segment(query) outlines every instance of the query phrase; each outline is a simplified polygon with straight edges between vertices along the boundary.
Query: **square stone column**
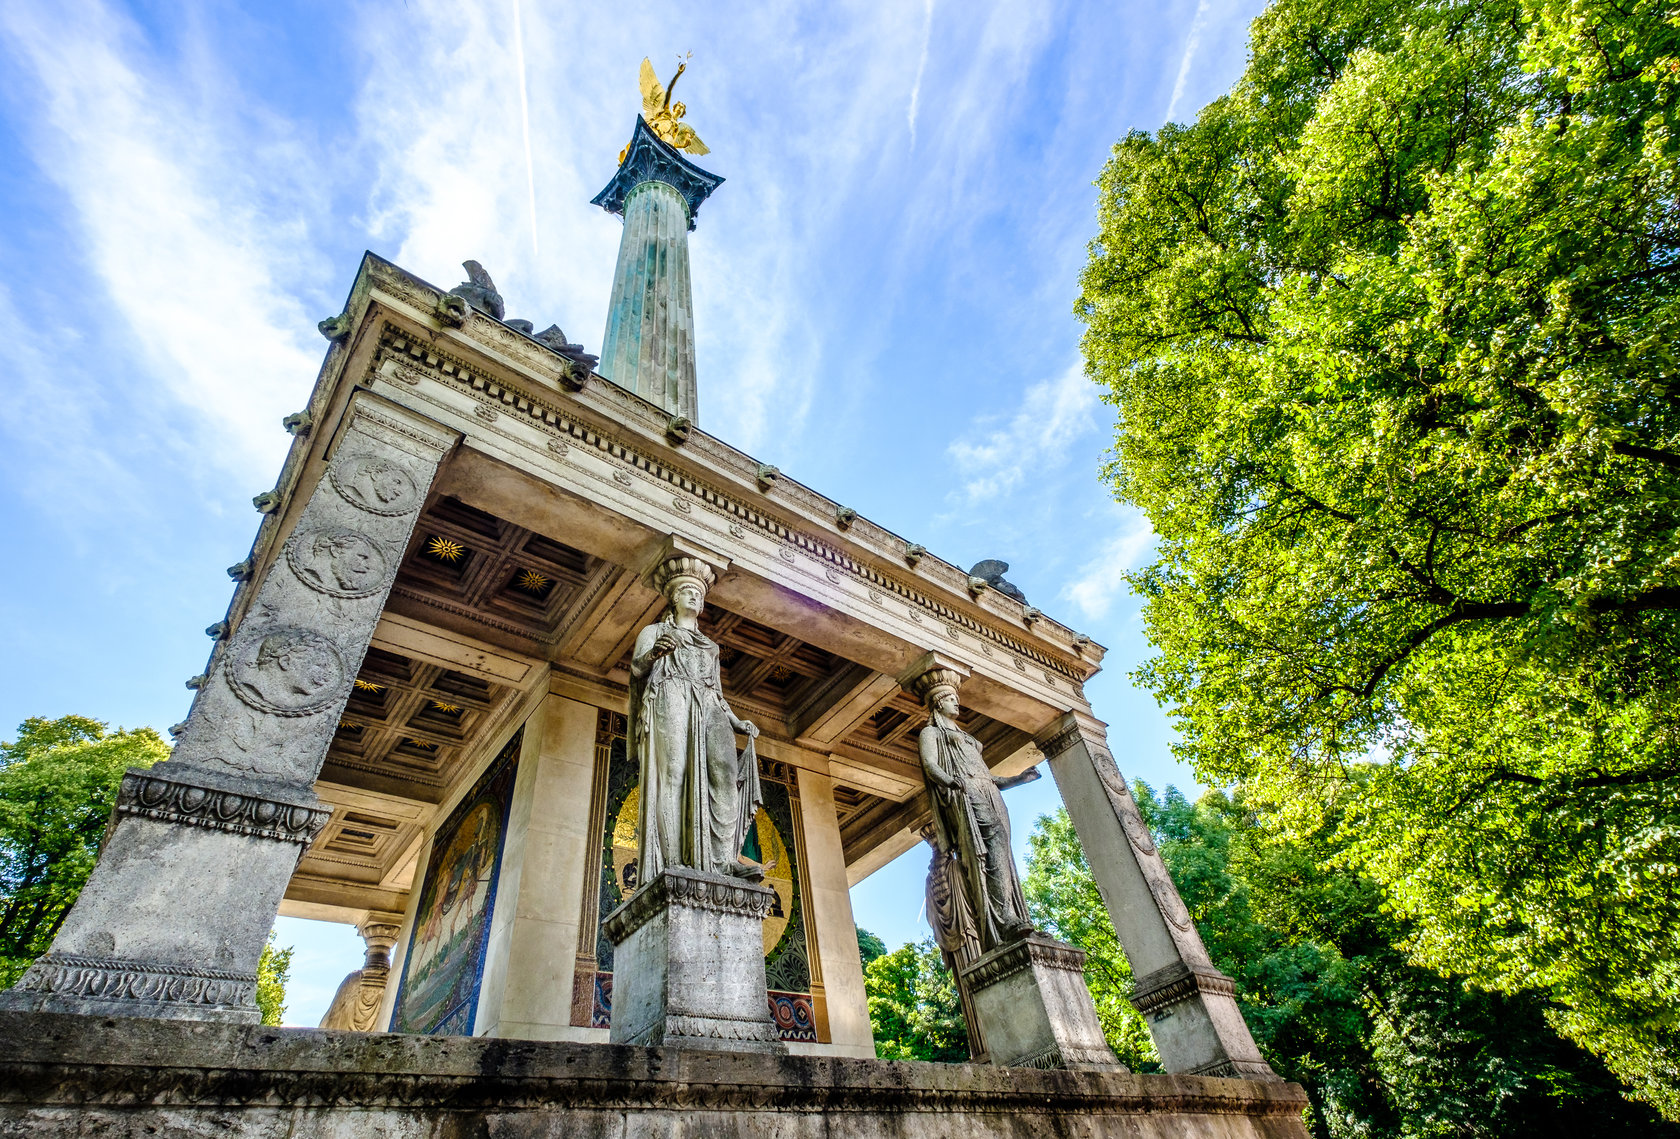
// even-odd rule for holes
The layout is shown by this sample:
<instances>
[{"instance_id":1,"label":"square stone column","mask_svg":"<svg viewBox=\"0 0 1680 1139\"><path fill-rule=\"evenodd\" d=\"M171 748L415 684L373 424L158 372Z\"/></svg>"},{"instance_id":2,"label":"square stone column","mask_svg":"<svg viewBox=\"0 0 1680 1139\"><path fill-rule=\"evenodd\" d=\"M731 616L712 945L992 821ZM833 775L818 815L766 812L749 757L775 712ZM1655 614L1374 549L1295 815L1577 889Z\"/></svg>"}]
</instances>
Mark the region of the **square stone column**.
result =
<instances>
[{"instance_id":1,"label":"square stone column","mask_svg":"<svg viewBox=\"0 0 1680 1139\"><path fill-rule=\"evenodd\" d=\"M331 815L312 789L437 468L459 435L365 391L353 396L331 445L331 461L254 587L256 596L215 654L169 761L125 774L100 859L50 948L0 1000L0 1009L256 1022L256 967L288 882L302 853Z\"/></svg>"},{"instance_id":2,"label":"square stone column","mask_svg":"<svg viewBox=\"0 0 1680 1139\"><path fill-rule=\"evenodd\" d=\"M600 1030L570 1026L574 966L585 881L580 868L588 864L589 847L600 839L589 827L598 709L563 696L548 693L525 723L523 748L502 861L502 877L490 936L474 1034L525 1039L592 1040Z\"/></svg>"},{"instance_id":3,"label":"square stone column","mask_svg":"<svg viewBox=\"0 0 1680 1139\"><path fill-rule=\"evenodd\" d=\"M773 890L744 880L673 867L656 876L607 918L603 929L615 949L610 1039L611 1043L786 1054L770 1015L763 961L762 926L775 898Z\"/></svg>"},{"instance_id":4,"label":"square stone column","mask_svg":"<svg viewBox=\"0 0 1680 1139\"><path fill-rule=\"evenodd\" d=\"M1083 973L1085 952L1037 932L987 953L961 971L960 981L969 993L987 1045L989 1062L998 1066L1055 1069L1123 1070L1106 1042Z\"/></svg>"},{"instance_id":5,"label":"square stone column","mask_svg":"<svg viewBox=\"0 0 1680 1139\"><path fill-rule=\"evenodd\" d=\"M1167 1072L1273 1080L1277 1078L1260 1054L1236 1004L1233 983L1214 966L1154 844L1148 828L1107 747L1104 725L1092 718L1069 711L1036 740L1046 757L1135 978L1133 1003L1147 1023Z\"/></svg>"}]
</instances>

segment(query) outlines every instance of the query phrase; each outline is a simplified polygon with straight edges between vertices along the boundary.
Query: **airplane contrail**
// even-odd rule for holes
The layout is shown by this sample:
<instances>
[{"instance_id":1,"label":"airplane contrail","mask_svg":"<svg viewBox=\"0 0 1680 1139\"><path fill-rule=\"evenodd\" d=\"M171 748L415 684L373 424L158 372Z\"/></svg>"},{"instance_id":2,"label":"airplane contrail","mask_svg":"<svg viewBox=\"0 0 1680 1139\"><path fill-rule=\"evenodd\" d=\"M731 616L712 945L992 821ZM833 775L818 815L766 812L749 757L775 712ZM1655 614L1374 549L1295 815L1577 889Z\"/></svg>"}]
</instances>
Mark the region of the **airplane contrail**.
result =
<instances>
[{"instance_id":1,"label":"airplane contrail","mask_svg":"<svg viewBox=\"0 0 1680 1139\"><path fill-rule=\"evenodd\" d=\"M520 0L512 0L514 33L516 49L524 146L527 170L530 233L534 258L539 258L537 231L533 156L531 142L527 83L520 8Z\"/></svg>"}]
</instances>

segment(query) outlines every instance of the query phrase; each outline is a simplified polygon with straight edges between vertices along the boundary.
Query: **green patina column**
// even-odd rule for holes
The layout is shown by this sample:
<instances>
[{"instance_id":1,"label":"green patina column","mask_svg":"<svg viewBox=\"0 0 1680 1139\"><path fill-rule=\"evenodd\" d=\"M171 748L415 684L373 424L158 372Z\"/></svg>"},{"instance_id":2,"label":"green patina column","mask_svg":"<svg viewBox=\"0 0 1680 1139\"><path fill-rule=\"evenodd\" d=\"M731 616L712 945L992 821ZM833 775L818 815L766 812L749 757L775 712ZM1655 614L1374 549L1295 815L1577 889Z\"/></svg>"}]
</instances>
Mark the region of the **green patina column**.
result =
<instances>
[{"instance_id":1,"label":"green patina column","mask_svg":"<svg viewBox=\"0 0 1680 1139\"><path fill-rule=\"evenodd\" d=\"M697 395L688 242L698 208L723 179L698 168L654 134L640 116L625 158L613 179L592 202L625 219L611 296L599 372L619 385L697 424Z\"/></svg>"}]
</instances>

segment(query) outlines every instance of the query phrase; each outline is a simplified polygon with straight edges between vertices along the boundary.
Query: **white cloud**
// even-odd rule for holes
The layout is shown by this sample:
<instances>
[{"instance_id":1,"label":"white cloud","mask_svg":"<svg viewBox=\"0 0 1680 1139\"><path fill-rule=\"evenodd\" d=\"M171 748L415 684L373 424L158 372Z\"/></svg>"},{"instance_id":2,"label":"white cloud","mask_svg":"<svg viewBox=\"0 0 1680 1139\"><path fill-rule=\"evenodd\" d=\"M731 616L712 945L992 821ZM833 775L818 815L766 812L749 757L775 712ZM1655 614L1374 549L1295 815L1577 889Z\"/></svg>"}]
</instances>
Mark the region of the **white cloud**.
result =
<instances>
[{"instance_id":1,"label":"white cloud","mask_svg":"<svg viewBox=\"0 0 1680 1139\"><path fill-rule=\"evenodd\" d=\"M1062 465L1072 441L1095 426L1096 391L1077 362L1057 377L1030 386L1018 408L1004 424L975 438L954 440L947 450L963 473L962 497L968 505L978 505L1010 493L1021 484L1029 470L1044 470Z\"/></svg>"},{"instance_id":2,"label":"white cloud","mask_svg":"<svg viewBox=\"0 0 1680 1139\"><path fill-rule=\"evenodd\" d=\"M1060 596L1076 605L1088 619L1096 620L1105 617L1125 589L1124 573L1140 564L1153 546L1154 532L1146 517L1134 508L1114 506L1116 530L1102 545L1098 553L1080 568L1078 576L1064 586Z\"/></svg>"},{"instance_id":3,"label":"white cloud","mask_svg":"<svg viewBox=\"0 0 1680 1139\"><path fill-rule=\"evenodd\" d=\"M0 44L14 60L13 97L29 105L26 141L38 166L65 196L70 226L106 295L84 298L88 308L105 304L126 327L138 356L110 363L123 372L136 365L187 415L169 428L183 436L175 454L200 456L216 469L240 472L260 487L276 466L286 440L277 425L318 370L322 347L292 285L310 256L301 213L272 209L276 196L296 203L311 180L307 155L281 131L234 145L225 129L239 95L225 88L207 100L182 81L164 82L143 68L137 34L128 19L91 0L46 5L8 4L0 17Z\"/></svg>"},{"instance_id":4,"label":"white cloud","mask_svg":"<svg viewBox=\"0 0 1680 1139\"><path fill-rule=\"evenodd\" d=\"M920 96L929 56L935 5L935 0L925 0L925 18L921 48L911 89L907 112L907 120L912 150L915 145Z\"/></svg>"}]
</instances>

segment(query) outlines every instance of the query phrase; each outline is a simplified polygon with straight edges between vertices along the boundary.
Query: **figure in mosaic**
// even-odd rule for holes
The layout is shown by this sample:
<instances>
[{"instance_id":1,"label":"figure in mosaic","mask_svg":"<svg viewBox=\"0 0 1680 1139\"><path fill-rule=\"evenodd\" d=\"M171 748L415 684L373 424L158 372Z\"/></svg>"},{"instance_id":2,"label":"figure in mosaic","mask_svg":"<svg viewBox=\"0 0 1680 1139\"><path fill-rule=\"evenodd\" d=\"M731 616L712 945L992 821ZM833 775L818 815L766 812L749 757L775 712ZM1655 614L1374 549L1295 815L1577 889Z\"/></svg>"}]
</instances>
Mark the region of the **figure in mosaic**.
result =
<instances>
[{"instance_id":1,"label":"figure in mosaic","mask_svg":"<svg viewBox=\"0 0 1680 1139\"><path fill-rule=\"evenodd\" d=\"M698 630L698 618L715 576L706 564L691 557L671 557L658 568L653 581L670 602L663 619L639 632L632 655L628 739L640 775L638 878L644 885L670 865L760 881L765 868L740 856L748 831L763 801L755 748L756 726L735 716L722 694L718 645ZM748 736L745 750L736 753L736 732Z\"/></svg>"},{"instance_id":2,"label":"figure in mosaic","mask_svg":"<svg viewBox=\"0 0 1680 1139\"><path fill-rule=\"evenodd\" d=\"M960 866L966 901L984 952L1016 940L1033 930L1012 854L1010 824L997 780L986 767L979 742L958 726L957 674L933 667L917 679L913 687L928 708L930 720L919 736L920 756L929 792L937 850L943 858L953 855Z\"/></svg>"}]
</instances>

